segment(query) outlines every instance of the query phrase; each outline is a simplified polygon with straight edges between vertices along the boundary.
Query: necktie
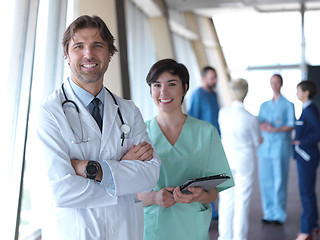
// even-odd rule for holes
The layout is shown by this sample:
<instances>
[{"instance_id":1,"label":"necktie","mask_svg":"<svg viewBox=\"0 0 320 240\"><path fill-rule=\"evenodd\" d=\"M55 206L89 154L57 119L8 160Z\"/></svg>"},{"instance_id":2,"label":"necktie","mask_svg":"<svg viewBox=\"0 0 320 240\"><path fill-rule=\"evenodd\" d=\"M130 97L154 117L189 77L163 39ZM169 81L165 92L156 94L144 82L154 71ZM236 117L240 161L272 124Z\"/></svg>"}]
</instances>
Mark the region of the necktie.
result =
<instances>
[{"instance_id":1,"label":"necktie","mask_svg":"<svg viewBox=\"0 0 320 240\"><path fill-rule=\"evenodd\" d=\"M98 98L94 98L92 101L92 102L94 106L92 111L92 115L95 120L97 123L101 131L102 131L102 117L101 119L99 104L100 100Z\"/></svg>"}]
</instances>

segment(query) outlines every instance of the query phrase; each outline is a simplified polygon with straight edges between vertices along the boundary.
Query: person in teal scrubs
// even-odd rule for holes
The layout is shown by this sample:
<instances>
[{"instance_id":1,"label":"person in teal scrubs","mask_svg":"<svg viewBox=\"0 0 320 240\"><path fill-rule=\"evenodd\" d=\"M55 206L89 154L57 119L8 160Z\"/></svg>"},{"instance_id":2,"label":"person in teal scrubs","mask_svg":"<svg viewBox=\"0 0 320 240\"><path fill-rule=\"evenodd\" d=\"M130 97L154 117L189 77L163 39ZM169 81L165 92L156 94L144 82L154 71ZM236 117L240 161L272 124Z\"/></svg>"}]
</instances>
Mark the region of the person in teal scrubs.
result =
<instances>
[{"instance_id":1,"label":"person in teal scrubs","mask_svg":"<svg viewBox=\"0 0 320 240\"><path fill-rule=\"evenodd\" d=\"M217 199L218 192L234 186L232 175L216 128L207 122L185 115L182 111L181 106L184 97L189 87L189 73L185 66L171 59L165 59L157 62L151 68L146 79L151 91L154 102L158 109L158 115L153 119L146 122L147 131L154 147L162 162L159 180L153 191L138 194L138 198L143 201L144 209L144 240L175 240L180 239L189 240L208 240L212 212L210 203ZM230 179L216 187L206 192L200 187L187 188L191 193L182 193L179 186L190 179L225 173Z\"/></svg>"},{"instance_id":2,"label":"person in teal scrubs","mask_svg":"<svg viewBox=\"0 0 320 240\"><path fill-rule=\"evenodd\" d=\"M274 94L272 100L266 102L261 105L258 118L260 123L260 127L262 134L263 141L258 150L259 164L259 176L263 215L262 222L266 224L274 223L273 224L281 225L286 219L286 207L287 185L289 166L289 160L293 153L293 148L291 142L291 132L294 126L295 120L294 105L281 95L281 89L283 82L281 75L276 74L271 77L270 82Z\"/></svg>"}]
</instances>

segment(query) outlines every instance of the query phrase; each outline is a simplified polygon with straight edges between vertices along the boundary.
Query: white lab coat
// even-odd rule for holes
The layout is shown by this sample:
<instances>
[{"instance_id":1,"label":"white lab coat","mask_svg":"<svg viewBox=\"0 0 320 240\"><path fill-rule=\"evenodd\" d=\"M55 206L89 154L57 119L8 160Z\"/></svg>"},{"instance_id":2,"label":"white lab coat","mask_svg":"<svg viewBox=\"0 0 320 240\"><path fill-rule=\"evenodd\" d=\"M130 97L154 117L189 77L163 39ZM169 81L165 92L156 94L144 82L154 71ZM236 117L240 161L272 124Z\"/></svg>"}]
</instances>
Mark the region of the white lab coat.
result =
<instances>
[{"instance_id":1,"label":"white lab coat","mask_svg":"<svg viewBox=\"0 0 320 240\"><path fill-rule=\"evenodd\" d=\"M43 239L63 239L68 240L79 239L93 240L98 239L127 240L141 240L143 236L143 212L142 203L137 200L137 193L151 190L158 181L160 166L160 161L155 152L152 161L145 162L139 161L119 161L132 145L145 141L150 142L141 114L133 102L115 96L121 111L124 122L131 126L131 131L126 137L121 147L121 134L120 129L121 123L117 111L118 107L109 93L105 92L103 124L102 134L94 119L86 108L73 93L68 81L64 85L68 99L73 101L78 105L84 135L84 139L90 138L90 142L77 144L71 142L76 139L70 127L69 123L73 125L76 134L81 138L81 131L78 116L75 112L75 108L68 109L68 121L61 104L65 99L61 88L55 91L42 106L39 113L38 135L44 155L38 159L39 163L43 163L43 172L48 180L48 189L50 193L48 207L44 212L45 223L43 229ZM71 163L70 159L106 161L110 167L115 185L115 191L111 192L97 182L76 175Z\"/></svg>"},{"instance_id":2,"label":"white lab coat","mask_svg":"<svg viewBox=\"0 0 320 240\"><path fill-rule=\"evenodd\" d=\"M254 175L256 156L256 152L259 142L261 136L260 132L258 119L250 113L246 111L242 103L238 101L234 101L230 106L222 108L219 113L219 122L221 133L221 138L223 145L235 183L235 187L219 193L219 222L218 226L219 230L219 240L243 240L247 239L248 225L248 219L250 200Z\"/></svg>"}]
</instances>

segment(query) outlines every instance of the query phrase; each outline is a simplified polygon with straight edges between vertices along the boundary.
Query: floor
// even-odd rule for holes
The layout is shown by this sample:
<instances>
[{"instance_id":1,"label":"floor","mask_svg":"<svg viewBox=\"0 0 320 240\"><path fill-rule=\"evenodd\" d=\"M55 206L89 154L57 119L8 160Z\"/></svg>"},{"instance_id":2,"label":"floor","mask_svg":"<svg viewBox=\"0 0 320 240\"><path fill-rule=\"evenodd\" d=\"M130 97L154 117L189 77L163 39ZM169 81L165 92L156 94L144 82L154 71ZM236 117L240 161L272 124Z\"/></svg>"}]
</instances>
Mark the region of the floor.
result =
<instances>
[{"instance_id":1,"label":"floor","mask_svg":"<svg viewBox=\"0 0 320 240\"><path fill-rule=\"evenodd\" d=\"M291 160L290 165L290 169L288 183L287 219L285 223L281 226L273 225L268 225L262 224L261 220L262 216L261 206L259 185L257 175L255 180L251 203L249 219L249 227L248 240L294 240L296 236L299 231L301 208L300 199L298 189L298 183L296 166L296 162L293 160ZM217 222L212 222L209 230L210 236L210 240L216 240L218 236L218 226ZM320 206L320 193L319 182L317 186L318 206ZM320 168L318 168L318 183L320 180Z\"/></svg>"}]
</instances>

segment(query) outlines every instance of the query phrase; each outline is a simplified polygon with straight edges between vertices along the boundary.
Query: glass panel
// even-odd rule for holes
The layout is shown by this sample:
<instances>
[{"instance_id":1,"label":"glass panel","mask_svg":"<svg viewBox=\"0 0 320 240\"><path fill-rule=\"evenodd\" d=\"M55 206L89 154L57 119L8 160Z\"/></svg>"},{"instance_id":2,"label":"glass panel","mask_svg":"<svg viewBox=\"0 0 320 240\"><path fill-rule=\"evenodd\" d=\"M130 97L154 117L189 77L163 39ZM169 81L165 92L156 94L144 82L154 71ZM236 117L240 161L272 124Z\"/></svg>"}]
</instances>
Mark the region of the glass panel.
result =
<instances>
[{"instance_id":1,"label":"glass panel","mask_svg":"<svg viewBox=\"0 0 320 240\"><path fill-rule=\"evenodd\" d=\"M319 29L320 15L320 11L310 11L305 13L305 29L306 49L306 59L308 64L313 65L320 65L320 57L319 59L320 51L320 33Z\"/></svg>"},{"instance_id":2,"label":"glass panel","mask_svg":"<svg viewBox=\"0 0 320 240\"><path fill-rule=\"evenodd\" d=\"M213 18L217 31L226 59L228 65L230 69L243 69L249 66L271 65L282 64L299 64L301 60L301 18L300 13L296 12L282 13L260 13L253 11L242 11L240 12L215 14Z\"/></svg>"},{"instance_id":3,"label":"glass panel","mask_svg":"<svg viewBox=\"0 0 320 240\"><path fill-rule=\"evenodd\" d=\"M150 68L156 61L153 43L150 23L150 19L130 1L126 1L126 18L128 53L128 60L130 80L130 90L131 98L133 101L141 111L144 120L152 119L157 114L157 110L150 95L150 90L145 80L148 72Z\"/></svg>"},{"instance_id":4,"label":"glass panel","mask_svg":"<svg viewBox=\"0 0 320 240\"><path fill-rule=\"evenodd\" d=\"M28 140L26 159L28 159L31 154L35 155L37 151L36 147L29 143L34 141L34 113L33 108L35 103L41 102L45 82L44 79L46 38L47 34L48 12L49 1L40 1L39 6L37 30L35 54L35 58L33 74L32 98L29 122ZM37 191L33 188L40 186L37 182L39 179L38 170L35 165L32 169L29 163L26 163L24 173L23 191L20 218L19 235L19 239L40 239L41 235L39 214L36 210L37 209L37 204L42 197L43 196L36 196ZM38 198L38 202L34 200Z\"/></svg>"},{"instance_id":5,"label":"glass panel","mask_svg":"<svg viewBox=\"0 0 320 240\"><path fill-rule=\"evenodd\" d=\"M14 101L14 95L12 95L12 90L13 84L10 78L9 68L12 44L12 38L14 27L14 12L16 1L1 2L5 5L0 9L0 22L4 23L1 30L2 36L0 39L0 46L2 46L1 53L3 55L0 59L1 73L0 101L4 107L2 116L0 119L0 126L1 138L0 142L1 162L1 168L6 170L2 172L2 178L4 181L1 185L1 189L2 193L0 199L0 231L2 235L1 238L6 239L11 239L11 235L14 230L15 225L11 225L12 221L8 221L8 217L16 214L16 212L10 212L9 204L12 199L10 199L11 195L9 194L10 190L10 185L7 181L12 178L12 173L14 170L12 167L12 149L13 145L12 136L14 130L12 126L13 116L13 108L7 103Z\"/></svg>"},{"instance_id":6,"label":"glass panel","mask_svg":"<svg viewBox=\"0 0 320 240\"><path fill-rule=\"evenodd\" d=\"M47 96L54 90L55 86L61 84L63 73L59 72L62 54L62 49L61 45L62 39L60 39L58 43L54 41L65 28L64 23L65 11L67 6L66 1L44 0L39 3L38 21L37 30L35 52L35 58L33 72L33 81L31 97L30 116L28 124L28 136L26 148L26 160L24 172L23 192L20 218L19 235L19 239L25 239L32 240L41 239L41 228L43 221L46 217L43 213L43 203L46 201L47 191L42 181L44 173L40 169L42 159L38 159L38 151L36 143L36 135L37 109ZM57 51L51 51L53 47ZM55 66L47 65L52 63ZM47 75L50 71L50 76Z\"/></svg>"},{"instance_id":7,"label":"glass panel","mask_svg":"<svg viewBox=\"0 0 320 240\"><path fill-rule=\"evenodd\" d=\"M190 78L189 85L189 89L185 97L184 104L188 110L189 109L190 99L190 98L194 90L198 88L201 84L201 81L200 72L195 54L190 40L188 40L174 33L172 33L173 42L175 54L176 57L178 62L183 63L187 68L189 72Z\"/></svg>"},{"instance_id":8,"label":"glass panel","mask_svg":"<svg viewBox=\"0 0 320 240\"><path fill-rule=\"evenodd\" d=\"M248 111L255 115L258 115L260 106L263 102L271 99L273 95L270 85L270 77L275 73L280 73L283 78L284 84L282 88L282 93L287 99L295 104L296 117L300 116L301 112L301 103L297 100L296 93L296 86L301 80L301 73L300 69L293 69L285 70L280 68L276 69L253 71L247 71L248 66L264 66L287 65L299 65L301 61L301 16L299 12L265 13L260 13L253 11L240 11L232 13L216 13L213 18L228 66L231 71L231 78L245 78L249 84L249 91L244 103ZM308 15L306 25L316 18L319 20L318 16ZM305 29L313 29L315 35L320 33L309 25ZM308 36L312 33L308 30ZM316 51L312 56L316 57Z\"/></svg>"}]
</instances>

